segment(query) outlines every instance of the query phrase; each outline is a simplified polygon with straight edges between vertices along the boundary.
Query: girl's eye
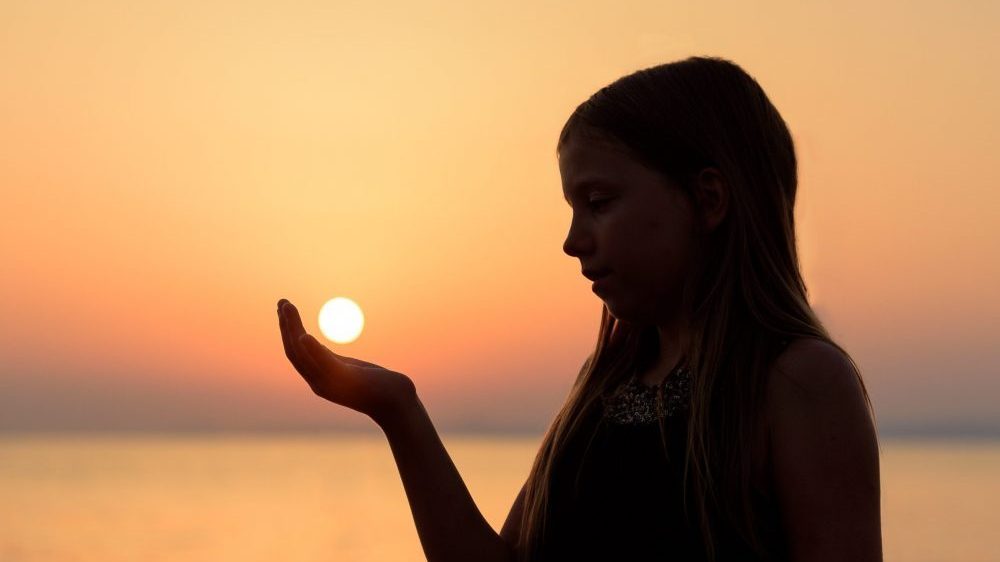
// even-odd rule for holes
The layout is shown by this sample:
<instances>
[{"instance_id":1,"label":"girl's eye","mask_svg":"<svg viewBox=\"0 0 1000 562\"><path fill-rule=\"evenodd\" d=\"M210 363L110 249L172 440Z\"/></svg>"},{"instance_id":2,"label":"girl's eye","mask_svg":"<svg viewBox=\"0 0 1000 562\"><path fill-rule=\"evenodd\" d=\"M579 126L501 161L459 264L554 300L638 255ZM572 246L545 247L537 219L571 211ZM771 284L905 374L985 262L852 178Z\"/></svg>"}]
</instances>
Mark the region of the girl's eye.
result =
<instances>
[{"instance_id":1,"label":"girl's eye","mask_svg":"<svg viewBox=\"0 0 1000 562\"><path fill-rule=\"evenodd\" d=\"M605 198L603 199L596 199L588 201L588 206L591 210L598 211L602 210L606 207L607 203L611 201L611 198Z\"/></svg>"}]
</instances>

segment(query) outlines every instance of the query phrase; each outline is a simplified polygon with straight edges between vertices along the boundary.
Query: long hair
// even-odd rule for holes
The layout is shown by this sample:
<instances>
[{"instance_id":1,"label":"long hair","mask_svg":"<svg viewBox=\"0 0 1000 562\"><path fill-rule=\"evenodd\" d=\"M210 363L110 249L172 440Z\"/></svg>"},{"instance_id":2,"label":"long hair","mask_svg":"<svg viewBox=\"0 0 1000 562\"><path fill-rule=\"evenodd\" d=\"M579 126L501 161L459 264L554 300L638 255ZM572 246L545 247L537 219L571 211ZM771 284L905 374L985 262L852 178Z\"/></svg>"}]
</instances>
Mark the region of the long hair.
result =
<instances>
[{"instance_id":1,"label":"long hair","mask_svg":"<svg viewBox=\"0 0 1000 562\"><path fill-rule=\"evenodd\" d=\"M785 341L812 337L828 342L847 355L860 381L860 370L843 348L834 342L810 306L797 255L793 211L797 186L797 164L793 141L784 121L756 80L733 62L717 57L693 57L633 72L600 89L576 108L563 127L557 145L557 155L569 138L580 135L617 144L640 162L675 181L698 210L694 191L697 172L709 166L719 170L730 190L726 217L712 232L704 232L693 269L681 292L682 310L689 311L689 348L682 350L691 376L691 397L684 463L684 510L691 515L709 561L716 560L715 542L722 536L738 537L765 559L769 557L753 502L752 460L758 452L766 378ZM548 428L528 476L517 550L526 561L534 558L545 535L553 469L570 440L587 436L587 419L596 411L601 395L615 389L642 360L644 342L655 341L655 326L638 325L613 317L604 306L594 351L588 355L563 405ZM863 381L861 386L870 412L873 408Z\"/></svg>"}]
</instances>

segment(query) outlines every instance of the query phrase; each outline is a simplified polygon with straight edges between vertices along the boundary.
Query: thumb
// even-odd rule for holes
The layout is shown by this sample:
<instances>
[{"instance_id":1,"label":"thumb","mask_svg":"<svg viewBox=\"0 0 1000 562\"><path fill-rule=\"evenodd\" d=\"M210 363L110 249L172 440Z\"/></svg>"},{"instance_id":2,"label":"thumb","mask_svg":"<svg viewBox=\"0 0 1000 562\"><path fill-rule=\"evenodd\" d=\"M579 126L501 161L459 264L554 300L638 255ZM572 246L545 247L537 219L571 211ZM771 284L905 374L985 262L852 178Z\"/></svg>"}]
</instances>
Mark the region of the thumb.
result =
<instances>
[{"instance_id":1,"label":"thumb","mask_svg":"<svg viewBox=\"0 0 1000 562\"><path fill-rule=\"evenodd\" d=\"M300 345L306 352L310 360L316 365L322 365L324 362L324 354L320 351L326 348L311 335L306 333L298 336L298 341Z\"/></svg>"},{"instance_id":2,"label":"thumb","mask_svg":"<svg viewBox=\"0 0 1000 562\"><path fill-rule=\"evenodd\" d=\"M323 364L328 363L331 359L340 361L342 357L334 352L310 334L306 333L299 336L299 342L307 352L312 359L318 364Z\"/></svg>"},{"instance_id":3,"label":"thumb","mask_svg":"<svg viewBox=\"0 0 1000 562\"><path fill-rule=\"evenodd\" d=\"M300 335L298 339L300 344L311 354L315 352L317 347L321 345L312 335L306 333L301 335Z\"/></svg>"},{"instance_id":4,"label":"thumb","mask_svg":"<svg viewBox=\"0 0 1000 562\"><path fill-rule=\"evenodd\" d=\"M381 369L378 365L339 354L327 347L310 334L306 333L299 336L299 342L309 355L314 362L319 365L327 365L334 364L340 366L349 365L359 367L373 367Z\"/></svg>"}]
</instances>

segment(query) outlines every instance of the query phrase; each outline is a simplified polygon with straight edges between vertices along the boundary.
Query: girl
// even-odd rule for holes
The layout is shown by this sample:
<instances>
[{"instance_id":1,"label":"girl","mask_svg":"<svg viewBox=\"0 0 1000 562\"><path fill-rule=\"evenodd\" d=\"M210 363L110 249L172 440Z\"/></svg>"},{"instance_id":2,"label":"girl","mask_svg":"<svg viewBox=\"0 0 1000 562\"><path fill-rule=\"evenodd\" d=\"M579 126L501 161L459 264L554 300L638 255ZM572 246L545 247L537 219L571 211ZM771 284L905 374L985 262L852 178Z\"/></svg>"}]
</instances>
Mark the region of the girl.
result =
<instances>
[{"instance_id":1,"label":"girl","mask_svg":"<svg viewBox=\"0 0 1000 562\"><path fill-rule=\"evenodd\" d=\"M584 363L565 402L546 432L531 470L499 534L484 520L441 442L408 376L334 353L304 331L296 309L283 298L277 305L286 356L318 396L368 414L386 433L428 561L674 560L679 561L881 561L879 454L871 402L854 361L828 334L808 303L796 253L793 213L797 182L794 146L784 121L756 81L733 62L713 57L693 57L634 72L599 90L572 113L559 136L557 151L563 191L573 215L563 250L579 262L604 306L596 346Z\"/></svg>"}]
</instances>

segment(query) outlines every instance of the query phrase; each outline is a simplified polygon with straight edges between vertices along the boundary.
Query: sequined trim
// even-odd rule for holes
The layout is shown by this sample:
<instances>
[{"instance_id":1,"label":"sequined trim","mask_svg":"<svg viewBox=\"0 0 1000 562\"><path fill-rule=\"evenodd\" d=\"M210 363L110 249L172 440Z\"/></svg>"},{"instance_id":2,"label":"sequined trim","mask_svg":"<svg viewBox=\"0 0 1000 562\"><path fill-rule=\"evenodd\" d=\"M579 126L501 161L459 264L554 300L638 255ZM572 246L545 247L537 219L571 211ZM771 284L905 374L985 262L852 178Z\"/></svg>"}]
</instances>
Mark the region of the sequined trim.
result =
<instances>
[{"instance_id":1,"label":"sequined trim","mask_svg":"<svg viewBox=\"0 0 1000 562\"><path fill-rule=\"evenodd\" d=\"M619 424L632 425L648 424L668 416L673 416L687 410L690 397L690 374L688 368L680 368L669 375L657 386L651 387L644 384L634 375L610 397L602 397L604 408L603 414L606 419ZM662 396L657 392L662 389Z\"/></svg>"}]
</instances>

